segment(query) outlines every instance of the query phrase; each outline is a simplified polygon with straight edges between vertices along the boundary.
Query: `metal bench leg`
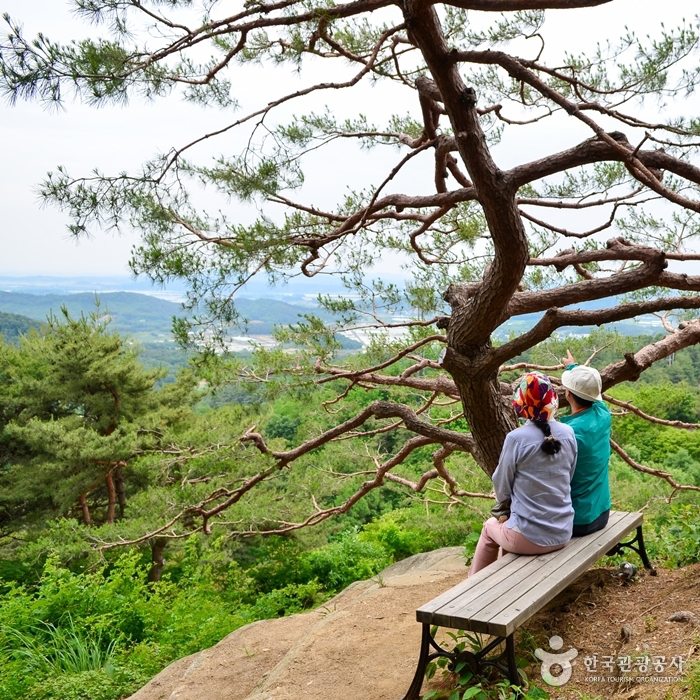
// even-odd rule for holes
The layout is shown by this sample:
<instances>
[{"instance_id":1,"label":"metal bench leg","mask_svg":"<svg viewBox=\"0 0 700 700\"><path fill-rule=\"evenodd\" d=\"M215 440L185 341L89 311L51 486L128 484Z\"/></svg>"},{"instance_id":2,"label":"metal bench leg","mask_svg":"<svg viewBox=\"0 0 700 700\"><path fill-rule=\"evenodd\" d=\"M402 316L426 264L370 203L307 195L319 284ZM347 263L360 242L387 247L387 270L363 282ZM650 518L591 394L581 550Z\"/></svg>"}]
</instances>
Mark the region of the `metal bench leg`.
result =
<instances>
[{"instance_id":1,"label":"metal bench leg","mask_svg":"<svg viewBox=\"0 0 700 700\"><path fill-rule=\"evenodd\" d=\"M506 651L508 671L508 677L512 686L521 686L521 680L518 669L517 664L515 650L514 633L511 633L506 639Z\"/></svg>"},{"instance_id":2,"label":"metal bench leg","mask_svg":"<svg viewBox=\"0 0 700 700\"><path fill-rule=\"evenodd\" d=\"M494 667L504 676L508 677L511 685L518 686L522 684L516 661L514 633L506 637L494 637L487 645L477 652L467 650L457 651L451 651L441 648L431 634L431 624L423 623L421 647L418 663L412 683L408 691L402 700L418 700L423 683L427 666L429 662L436 658L442 657L450 659L447 669L454 671L457 664L464 661L476 676L481 676L487 667ZM488 655L505 642L505 648L494 657ZM431 646L435 651L431 653Z\"/></svg>"},{"instance_id":3,"label":"metal bench leg","mask_svg":"<svg viewBox=\"0 0 700 700\"><path fill-rule=\"evenodd\" d=\"M415 674L411 685L407 693L402 700L418 700L422 686L428 661L430 645L430 625L427 623L423 623L422 628L421 648L418 662Z\"/></svg>"},{"instance_id":4,"label":"metal bench leg","mask_svg":"<svg viewBox=\"0 0 700 700\"><path fill-rule=\"evenodd\" d=\"M657 573L650 561L647 553L645 547L643 536L642 526L640 525L637 529L637 538L639 546L638 552L642 560L644 567L648 570L650 570L651 575L655 576Z\"/></svg>"},{"instance_id":5,"label":"metal bench leg","mask_svg":"<svg viewBox=\"0 0 700 700\"><path fill-rule=\"evenodd\" d=\"M636 536L631 540L626 542L622 542L616 545L607 555L612 555L620 553L626 548L635 551L640 557L645 568L650 571L650 575L656 576L657 572L651 563L645 548L642 527L640 524L636 529Z\"/></svg>"}]
</instances>

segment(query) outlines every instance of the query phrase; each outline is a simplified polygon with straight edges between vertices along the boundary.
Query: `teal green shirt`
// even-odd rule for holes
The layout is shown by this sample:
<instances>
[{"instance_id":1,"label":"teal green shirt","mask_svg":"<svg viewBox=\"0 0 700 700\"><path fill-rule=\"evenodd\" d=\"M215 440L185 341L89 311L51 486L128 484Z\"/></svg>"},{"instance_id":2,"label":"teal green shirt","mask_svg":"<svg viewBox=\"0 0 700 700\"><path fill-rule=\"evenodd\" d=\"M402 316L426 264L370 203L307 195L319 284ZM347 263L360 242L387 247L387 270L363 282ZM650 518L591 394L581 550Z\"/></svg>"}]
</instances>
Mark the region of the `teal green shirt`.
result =
<instances>
[{"instance_id":1,"label":"teal green shirt","mask_svg":"<svg viewBox=\"0 0 700 700\"><path fill-rule=\"evenodd\" d=\"M608 467L611 452L610 443L612 417L606 405L601 401L595 401L590 407L573 415L558 416L560 421L569 425L574 431L578 447L578 452L575 471L571 483L571 494L573 507L575 512L574 525L585 525L592 522L611 507Z\"/></svg>"}]
</instances>

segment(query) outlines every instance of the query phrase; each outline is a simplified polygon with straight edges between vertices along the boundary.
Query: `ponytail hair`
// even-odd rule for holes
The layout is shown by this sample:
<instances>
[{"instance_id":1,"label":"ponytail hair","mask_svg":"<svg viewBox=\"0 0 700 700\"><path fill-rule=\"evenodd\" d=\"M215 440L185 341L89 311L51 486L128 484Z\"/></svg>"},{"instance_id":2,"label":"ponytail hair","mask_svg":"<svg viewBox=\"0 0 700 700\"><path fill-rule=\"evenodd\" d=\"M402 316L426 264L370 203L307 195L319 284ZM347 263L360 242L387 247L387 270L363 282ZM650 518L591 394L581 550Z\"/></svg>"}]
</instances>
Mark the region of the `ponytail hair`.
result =
<instances>
[{"instance_id":1,"label":"ponytail hair","mask_svg":"<svg viewBox=\"0 0 700 700\"><path fill-rule=\"evenodd\" d=\"M550 455L558 453L561 448L561 444L551 433L551 429L549 423L546 421L531 421L535 426L541 430L545 437L540 449Z\"/></svg>"}]
</instances>

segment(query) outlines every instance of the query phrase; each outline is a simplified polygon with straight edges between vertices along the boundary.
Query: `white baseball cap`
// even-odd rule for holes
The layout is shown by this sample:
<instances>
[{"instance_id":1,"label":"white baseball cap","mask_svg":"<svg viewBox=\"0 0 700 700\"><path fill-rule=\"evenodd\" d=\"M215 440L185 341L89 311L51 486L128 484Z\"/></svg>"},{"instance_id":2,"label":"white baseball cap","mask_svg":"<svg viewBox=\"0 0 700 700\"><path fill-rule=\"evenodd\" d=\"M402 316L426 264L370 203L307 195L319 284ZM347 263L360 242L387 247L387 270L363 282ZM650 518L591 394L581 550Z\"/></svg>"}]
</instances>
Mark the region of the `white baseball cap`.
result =
<instances>
[{"instance_id":1,"label":"white baseball cap","mask_svg":"<svg viewBox=\"0 0 700 700\"><path fill-rule=\"evenodd\" d=\"M583 365L579 365L562 373L561 384L573 394L586 400L591 401L602 400L601 392L602 388L602 382L601 377L598 371L591 367Z\"/></svg>"}]
</instances>

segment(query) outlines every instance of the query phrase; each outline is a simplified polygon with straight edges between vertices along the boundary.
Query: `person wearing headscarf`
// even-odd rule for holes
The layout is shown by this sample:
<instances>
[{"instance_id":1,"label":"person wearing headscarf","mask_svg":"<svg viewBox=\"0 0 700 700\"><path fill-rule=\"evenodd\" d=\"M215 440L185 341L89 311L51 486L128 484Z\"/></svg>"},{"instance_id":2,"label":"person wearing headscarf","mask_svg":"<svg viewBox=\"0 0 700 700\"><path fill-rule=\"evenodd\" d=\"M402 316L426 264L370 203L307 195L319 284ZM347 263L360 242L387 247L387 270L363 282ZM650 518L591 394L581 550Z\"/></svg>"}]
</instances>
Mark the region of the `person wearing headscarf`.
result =
<instances>
[{"instance_id":1,"label":"person wearing headscarf","mask_svg":"<svg viewBox=\"0 0 700 700\"><path fill-rule=\"evenodd\" d=\"M471 576L498 559L499 550L528 555L541 554L562 548L571 538L574 514L572 505L570 484L576 465L577 445L573 430L568 426L554 420L558 404L557 393L548 377L535 371L523 376L513 395L513 406L518 416L525 420L525 424L506 435L498 465L492 477L496 498L501 504L510 499L510 516L502 523L494 516L484 523L470 570Z\"/></svg>"}]
</instances>

